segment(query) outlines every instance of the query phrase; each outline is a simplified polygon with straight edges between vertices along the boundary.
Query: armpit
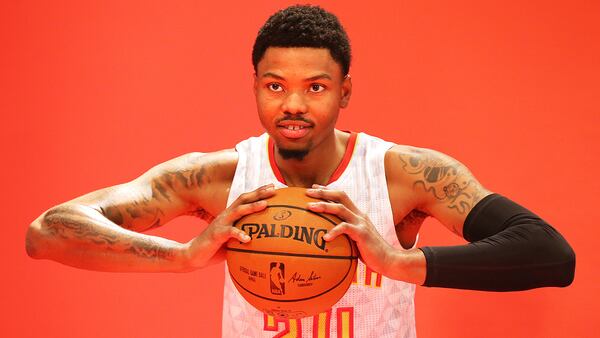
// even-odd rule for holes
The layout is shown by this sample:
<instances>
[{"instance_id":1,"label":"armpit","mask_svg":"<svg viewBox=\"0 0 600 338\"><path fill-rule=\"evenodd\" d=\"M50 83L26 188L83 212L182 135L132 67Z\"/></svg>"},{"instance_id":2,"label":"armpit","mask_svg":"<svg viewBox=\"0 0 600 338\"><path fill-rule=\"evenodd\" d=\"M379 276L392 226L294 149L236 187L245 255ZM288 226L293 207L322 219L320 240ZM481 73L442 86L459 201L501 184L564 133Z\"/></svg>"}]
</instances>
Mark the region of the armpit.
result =
<instances>
[{"instance_id":1,"label":"armpit","mask_svg":"<svg viewBox=\"0 0 600 338\"><path fill-rule=\"evenodd\" d=\"M429 215L423 212L416 209L414 209L406 215L395 227L396 233L399 241L403 248L407 249L412 248L415 244L417 235L424 221Z\"/></svg>"}]
</instances>

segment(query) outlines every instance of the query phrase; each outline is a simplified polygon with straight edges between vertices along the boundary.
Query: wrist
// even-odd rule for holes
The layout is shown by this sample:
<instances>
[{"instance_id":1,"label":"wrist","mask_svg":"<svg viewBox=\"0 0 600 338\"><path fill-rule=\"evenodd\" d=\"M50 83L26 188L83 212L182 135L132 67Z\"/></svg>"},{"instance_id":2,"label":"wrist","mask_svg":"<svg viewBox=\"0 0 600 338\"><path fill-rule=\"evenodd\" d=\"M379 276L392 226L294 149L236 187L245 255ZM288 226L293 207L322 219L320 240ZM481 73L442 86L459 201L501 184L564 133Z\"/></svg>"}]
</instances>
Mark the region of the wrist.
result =
<instances>
[{"instance_id":1,"label":"wrist","mask_svg":"<svg viewBox=\"0 0 600 338\"><path fill-rule=\"evenodd\" d=\"M177 247L176 252L175 258L176 267L176 272L189 272L197 269L197 267L194 267L192 263L191 254L192 241L186 242L188 243L183 243Z\"/></svg>"},{"instance_id":2,"label":"wrist","mask_svg":"<svg viewBox=\"0 0 600 338\"><path fill-rule=\"evenodd\" d=\"M386 263L386 272L383 274L393 279L399 280L410 283L421 285L424 283L426 274L426 261L423 252L417 248L406 250L396 248L392 248L388 255L388 260Z\"/></svg>"}]
</instances>

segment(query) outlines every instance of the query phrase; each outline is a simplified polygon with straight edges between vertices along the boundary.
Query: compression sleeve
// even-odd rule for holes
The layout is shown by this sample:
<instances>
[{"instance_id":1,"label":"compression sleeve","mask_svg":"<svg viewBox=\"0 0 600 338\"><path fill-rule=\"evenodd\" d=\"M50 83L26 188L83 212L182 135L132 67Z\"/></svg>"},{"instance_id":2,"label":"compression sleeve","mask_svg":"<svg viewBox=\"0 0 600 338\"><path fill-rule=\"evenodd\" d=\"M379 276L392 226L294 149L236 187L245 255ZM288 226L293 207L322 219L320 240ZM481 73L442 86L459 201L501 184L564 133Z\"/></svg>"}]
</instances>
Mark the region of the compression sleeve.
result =
<instances>
[{"instance_id":1,"label":"compression sleeve","mask_svg":"<svg viewBox=\"0 0 600 338\"><path fill-rule=\"evenodd\" d=\"M530 211L510 200L498 194L492 194L481 200L471 211L466 218L463 230L464 236L470 243L465 245L440 247L421 247L426 259L426 278L424 286L493 291L513 291L550 286L564 287L572 284L575 267L575 253L566 241L554 228Z\"/></svg>"}]
</instances>

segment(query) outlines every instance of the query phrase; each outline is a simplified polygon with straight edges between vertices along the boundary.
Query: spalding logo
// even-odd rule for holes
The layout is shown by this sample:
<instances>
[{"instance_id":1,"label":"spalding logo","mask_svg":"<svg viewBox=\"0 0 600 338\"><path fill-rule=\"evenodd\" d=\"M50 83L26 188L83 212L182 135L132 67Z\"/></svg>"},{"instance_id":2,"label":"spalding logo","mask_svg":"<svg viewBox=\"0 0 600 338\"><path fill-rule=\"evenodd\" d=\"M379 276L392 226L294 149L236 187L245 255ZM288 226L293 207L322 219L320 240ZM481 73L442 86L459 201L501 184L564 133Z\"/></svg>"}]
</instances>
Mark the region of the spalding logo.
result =
<instances>
[{"instance_id":1,"label":"spalding logo","mask_svg":"<svg viewBox=\"0 0 600 338\"><path fill-rule=\"evenodd\" d=\"M294 240L304 242L309 245L313 245L321 250L325 251L326 242L324 241L323 236L327 231L327 229L316 229L312 227L300 226L296 225L294 226L283 224L271 224L245 223L241 225L241 230L245 231L252 239L276 237L283 238L290 238Z\"/></svg>"},{"instance_id":2,"label":"spalding logo","mask_svg":"<svg viewBox=\"0 0 600 338\"><path fill-rule=\"evenodd\" d=\"M274 221L275 220L280 221L284 220L288 218L292 215L291 211L287 210L282 210L278 212L273 216Z\"/></svg>"}]
</instances>

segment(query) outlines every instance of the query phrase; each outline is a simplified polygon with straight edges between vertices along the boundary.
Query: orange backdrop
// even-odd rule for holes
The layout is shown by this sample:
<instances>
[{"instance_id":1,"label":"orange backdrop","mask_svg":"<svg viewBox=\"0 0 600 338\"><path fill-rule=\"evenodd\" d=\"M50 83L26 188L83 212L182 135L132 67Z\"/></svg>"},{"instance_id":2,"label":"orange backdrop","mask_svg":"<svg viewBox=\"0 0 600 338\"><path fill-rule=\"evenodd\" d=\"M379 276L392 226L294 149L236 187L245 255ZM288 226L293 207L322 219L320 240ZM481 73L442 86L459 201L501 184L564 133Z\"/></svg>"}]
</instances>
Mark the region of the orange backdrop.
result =
<instances>
[{"instance_id":1,"label":"orange backdrop","mask_svg":"<svg viewBox=\"0 0 600 338\"><path fill-rule=\"evenodd\" d=\"M223 265L185 274L153 274L101 273L74 269L53 262L28 259L23 246L27 225L48 207L95 189L131 180L153 165L190 151L210 151L230 147L246 137L261 134L251 88L251 47L258 28L273 11L296 1L210 1L8 1L0 3L0 106L2 114L3 240L1 251L6 263L1 279L0 335L4 337L217 337L220 333ZM510 293L493 293L417 288L417 326L419 337L587 337L596 332L599 256L594 238L600 234L594 217L600 191L597 177L599 148L600 104L599 1L548 2L540 1L416 1L320 2L324 7L338 14L348 31L355 52L352 69L354 92L350 107L341 113L340 128L367 132L395 142L433 148L449 154L467 164L484 185L529 207L559 229L574 247L578 258L575 282L569 288ZM181 218L152 233L186 242L206 226L193 218ZM421 245L437 245L463 243L432 219L422 228Z\"/></svg>"}]
</instances>

